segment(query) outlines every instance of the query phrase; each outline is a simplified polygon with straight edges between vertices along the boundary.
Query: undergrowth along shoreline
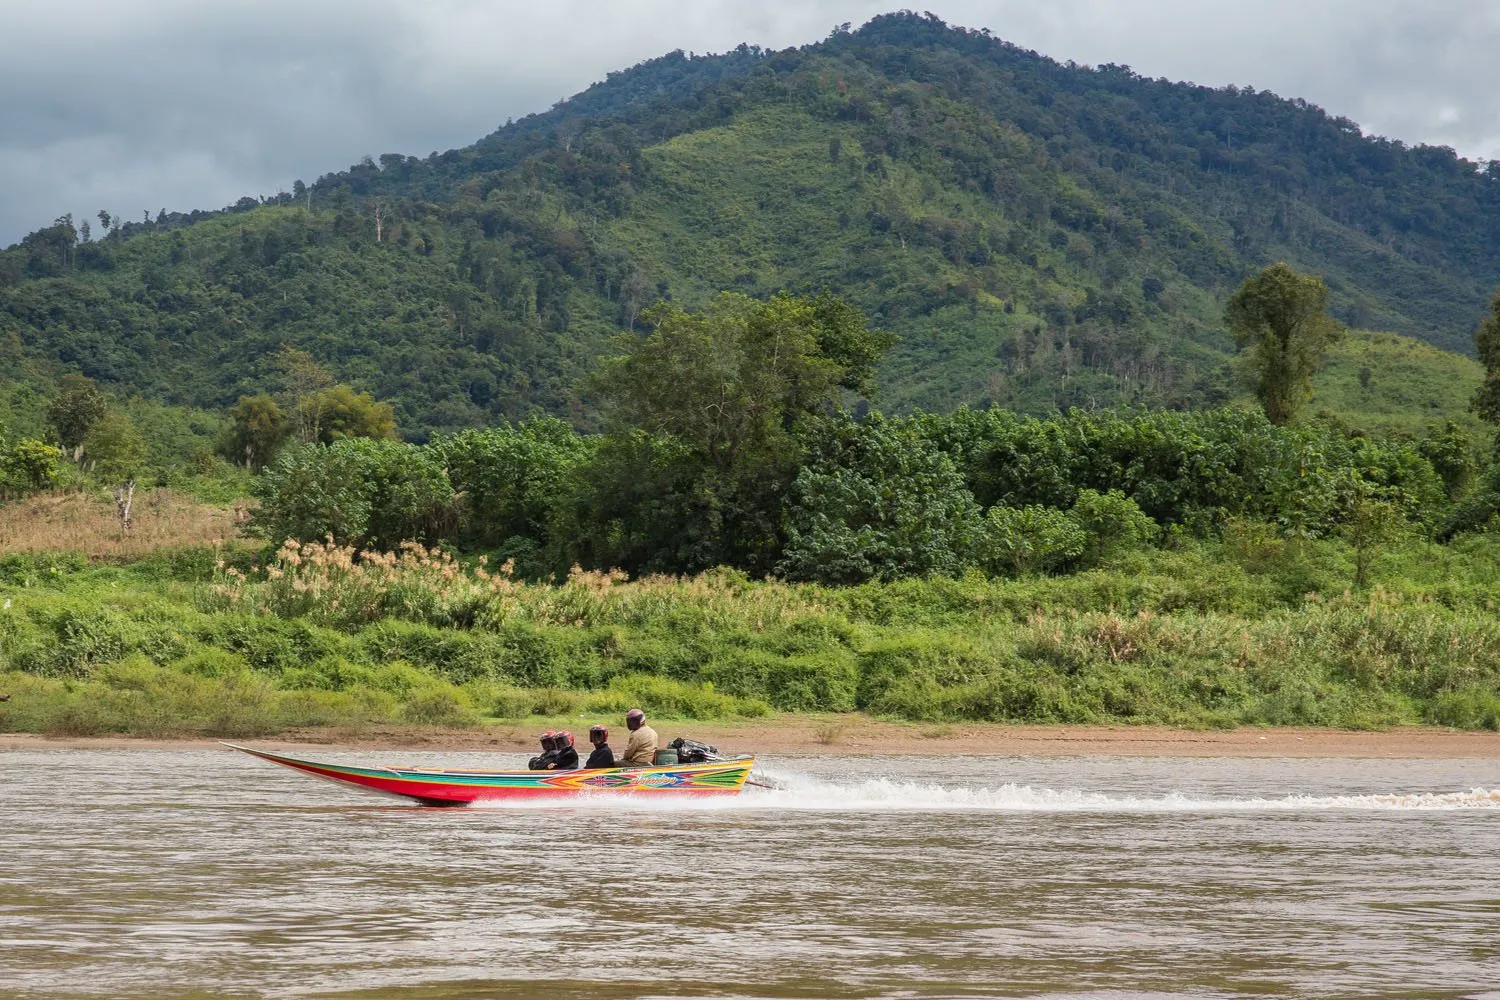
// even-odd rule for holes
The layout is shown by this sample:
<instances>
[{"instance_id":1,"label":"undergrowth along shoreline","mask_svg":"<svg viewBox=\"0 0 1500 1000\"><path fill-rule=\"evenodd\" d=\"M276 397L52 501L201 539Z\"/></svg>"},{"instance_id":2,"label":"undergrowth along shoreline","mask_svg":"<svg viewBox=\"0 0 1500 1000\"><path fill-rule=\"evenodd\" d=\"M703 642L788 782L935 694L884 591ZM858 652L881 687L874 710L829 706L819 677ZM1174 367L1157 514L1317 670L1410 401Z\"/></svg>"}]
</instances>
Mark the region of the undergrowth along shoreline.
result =
<instances>
[{"instance_id":1,"label":"undergrowth along shoreline","mask_svg":"<svg viewBox=\"0 0 1500 1000\"><path fill-rule=\"evenodd\" d=\"M1470 729L1500 729L1500 551L1496 538L1478 534L1450 546L1411 544L1383 555L1378 588L1346 591L1351 555L1339 542L1255 543L1229 539L1126 554L1100 568L1064 577L927 579L839 588L754 581L727 569L684 578L576 572L558 585L521 582L499 568L412 546L385 555L290 542L260 571L203 549L161 554L143 563L92 568L60 556L10 557L0 569L0 707L0 731L101 734L261 736L301 727L406 724L466 728L495 719L610 717L636 704L662 719L755 719L776 712L851 712L935 724L974 721L1159 724L1217 729L1245 725L1313 725L1354 728L1428 724Z\"/></svg>"}]
</instances>

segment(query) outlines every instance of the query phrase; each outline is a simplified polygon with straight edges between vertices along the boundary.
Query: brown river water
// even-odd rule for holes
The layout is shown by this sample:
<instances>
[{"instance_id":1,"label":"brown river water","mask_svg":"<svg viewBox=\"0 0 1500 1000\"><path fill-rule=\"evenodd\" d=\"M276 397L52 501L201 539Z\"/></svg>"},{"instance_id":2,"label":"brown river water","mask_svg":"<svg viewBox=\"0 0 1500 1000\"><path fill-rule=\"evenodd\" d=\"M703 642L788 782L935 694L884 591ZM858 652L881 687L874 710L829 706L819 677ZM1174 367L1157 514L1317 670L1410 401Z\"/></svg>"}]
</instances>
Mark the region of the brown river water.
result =
<instances>
[{"instance_id":1,"label":"brown river water","mask_svg":"<svg viewBox=\"0 0 1500 1000\"><path fill-rule=\"evenodd\" d=\"M603 799L553 806L423 809L322 782L229 751L22 750L0 754L0 997L322 997L450 1000L454 998L789 997L1465 997L1500 998L1500 764L1494 761L935 757L764 759L759 777L784 787L689 804ZM433 766L516 766L516 755L387 751L307 754L327 759Z\"/></svg>"}]
</instances>

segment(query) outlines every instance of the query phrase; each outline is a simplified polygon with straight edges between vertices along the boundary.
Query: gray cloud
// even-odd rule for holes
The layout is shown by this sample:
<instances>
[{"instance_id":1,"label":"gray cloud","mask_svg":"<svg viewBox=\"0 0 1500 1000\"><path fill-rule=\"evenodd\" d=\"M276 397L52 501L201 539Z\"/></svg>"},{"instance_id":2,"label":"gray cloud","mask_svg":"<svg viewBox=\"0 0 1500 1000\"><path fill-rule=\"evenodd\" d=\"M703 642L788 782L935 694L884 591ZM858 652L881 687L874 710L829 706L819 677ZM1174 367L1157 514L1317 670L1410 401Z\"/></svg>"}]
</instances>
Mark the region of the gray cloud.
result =
<instances>
[{"instance_id":1,"label":"gray cloud","mask_svg":"<svg viewBox=\"0 0 1500 1000\"><path fill-rule=\"evenodd\" d=\"M618 69L670 50L721 51L744 41L778 48L819 39L837 22L861 22L895 4L852 0L793 0L747 4L733 0L561 0L547 4L450 0L230 0L210 5L192 0L7 0L0 28L0 245L67 212L90 217L101 207L134 219L143 210L214 208L247 194L268 194L379 152L424 153L469 144L507 119L538 111ZM1450 145L1472 158L1500 158L1500 96L1485 71L1500 48L1500 5L1485 0L1184 0L952 0L935 11L951 23L989 28L999 36L1063 60L1128 63L1144 74L1218 85L1237 82L1306 98L1379 133L1409 141Z\"/></svg>"}]
</instances>

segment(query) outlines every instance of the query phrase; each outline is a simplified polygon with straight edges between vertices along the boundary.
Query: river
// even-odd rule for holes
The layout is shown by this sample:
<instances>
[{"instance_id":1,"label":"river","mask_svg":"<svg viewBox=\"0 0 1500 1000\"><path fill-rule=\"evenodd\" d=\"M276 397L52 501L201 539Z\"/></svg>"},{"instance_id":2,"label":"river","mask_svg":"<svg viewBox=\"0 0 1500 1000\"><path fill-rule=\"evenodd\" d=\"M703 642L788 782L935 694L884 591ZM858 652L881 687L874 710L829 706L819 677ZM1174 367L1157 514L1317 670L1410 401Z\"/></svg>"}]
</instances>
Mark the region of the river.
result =
<instances>
[{"instance_id":1,"label":"river","mask_svg":"<svg viewBox=\"0 0 1500 1000\"><path fill-rule=\"evenodd\" d=\"M226 750L24 750L0 753L0 995L22 997L342 997L348 1000L542 997L554 1000L672 997L1455 997L1500 998L1500 790L1500 762L1493 761L934 757L765 759L763 776L784 787L684 805L599 799L582 804L425 810L318 781ZM309 754L330 759L430 766L515 766L514 755L389 751Z\"/></svg>"}]
</instances>

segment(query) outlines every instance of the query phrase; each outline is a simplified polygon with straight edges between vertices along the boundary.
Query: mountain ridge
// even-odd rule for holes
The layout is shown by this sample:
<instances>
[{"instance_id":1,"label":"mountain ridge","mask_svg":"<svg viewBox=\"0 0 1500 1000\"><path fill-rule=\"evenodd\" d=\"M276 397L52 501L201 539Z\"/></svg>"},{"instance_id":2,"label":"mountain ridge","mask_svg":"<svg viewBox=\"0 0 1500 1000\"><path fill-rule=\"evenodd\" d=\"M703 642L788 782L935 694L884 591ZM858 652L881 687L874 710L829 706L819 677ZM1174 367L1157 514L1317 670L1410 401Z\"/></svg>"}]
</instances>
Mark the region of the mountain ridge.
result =
<instances>
[{"instance_id":1,"label":"mountain ridge","mask_svg":"<svg viewBox=\"0 0 1500 1000\"><path fill-rule=\"evenodd\" d=\"M882 371L883 406L949 409L962 403L1045 410L1074 405L1205 405L1233 394L1218 304L1244 273L1276 258L1326 276L1339 317L1463 351L1500 267L1500 167L1481 168L1448 150L1364 137L1352 122L1266 92L1150 81L1121 66L1076 67L922 15L894 14L801 48L771 52L746 45L717 56L667 55L616 73L548 111L513 122L466 148L422 159L386 154L262 204L127 224L89 243L67 219L0 253L0 346L46 371L79 370L121 390L172 403L219 408L266 383L263 355L282 342L306 348L343 376L394 401L409 435L549 410L588 427L593 411L580 379L649 300L667 295L692 305L727 287L757 295L827 288L849 297L903 340Z\"/></svg>"}]
</instances>

